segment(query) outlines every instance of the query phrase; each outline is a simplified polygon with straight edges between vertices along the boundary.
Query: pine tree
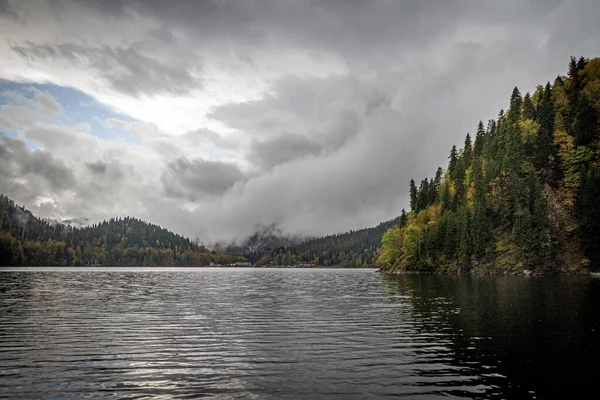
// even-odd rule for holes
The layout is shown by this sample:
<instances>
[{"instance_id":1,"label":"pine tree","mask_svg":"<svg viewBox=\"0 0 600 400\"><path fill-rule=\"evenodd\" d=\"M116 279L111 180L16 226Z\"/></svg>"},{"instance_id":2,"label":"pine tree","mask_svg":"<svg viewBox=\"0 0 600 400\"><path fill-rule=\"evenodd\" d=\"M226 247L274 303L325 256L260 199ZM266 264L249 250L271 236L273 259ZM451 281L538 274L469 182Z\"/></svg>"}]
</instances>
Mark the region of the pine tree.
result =
<instances>
[{"instance_id":1,"label":"pine tree","mask_svg":"<svg viewBox=\"0 0 600 400\"><path fill-rule=\"evenodd\" d=\"M457 150L455 145L453 145L450 154L449 159L448 172L450 176L451 180L455 178L455 172L458 161L458 155Z\"/></svg>"},{"instance_id":2,"label":"pine tree","mask_svg":"<svg viewBox=\"0 0 600 400\"><path fill-rule=\"evenodd\" d=\"M472 143L471 138L469 133L467 133L464 144L463 151L463 159L465 163L465 169L471 161L472 157Z\"/></svg>"},{"instance_id":3,"label":"pine tree","mask_svg":"<svg viewBox=\"0 0 600 400\"><path fill-rule=\"evenodd\" d=\"M412 211L417 211L417 190L414 179L411 178L410 183L409 193L410 197L410 206Z\"/></svg>"},{"instance_id":4,"label":"pine tree","mask_svg":"<svg viewBox=\"0 0 600 400\"><path fill-rule=\"evenodd\" d=\"M509 118L511 123L515 123L521 116L521 112L522 98L519 89L515 87L512 92L510 101Z\"/></svg>"},{"instance_id":5,"label":"pine tree","mask_svg":"<svg viewBox=\"0 0 600 400\"><path fill-rule=\"evenodd\" d=\"M533 103L529 92L528 91L523 99L523 118L528 119L535 119L535 108Z\"/></svg>"},{"instance_id":6,"label":"pine tree","mask_svg":"<svg viewBox=\"0 0 600 400\"><path fill-rule=\"evenodd\" d=\"M552 176L550 169L550 157L556 158L556 150L553 139L555 114L552 99L552 91L549 81L545 87L543 93L538 109L538 121L540 125L540 129L536 138L534 149L534 154L533 161L536 169L543 169L547 171L545 175L549 180Z\"/></svg>"},{"instance_id":7,"label":"pine tree","mask_svg":"<svg viewBox=\"0 0 600 400\"><path fill-rule=\"evenodd\" d=\"M437 187L436 183L433 178L430 178L428 185L428 189L429 193L428 198L428 205L433 204L437 199Z\"/></svg>"},{"instance_id":8,"label":"pine tree","mask_svg":"<svg viewBox=\"0 0 600 400\"><path fill-rule=\"evenodd\" d=\"M434 180L434 185L436 190L436 192L439 187L442 181L443 175L443 169L440 167L439 166L436 172Z\"/></svg>"},{"instance_id":9,"label":"pine tree","mask_svg":"<svg viewBox=\"0 0 600 400\"><path fill-rule=\"evenodd\" d=\"M403 209L402 209L399 222L399 226L405 226L408 220L408 216L405 210Z\"/></svg>"},{"instance_id":10,"label":"pine tree","mask_svg":"<svg viewBox=\"0 0 600 400\"><path fill-rule=\"evenodd\" d=\"M598 135L598 113L585 91L582 91L579 96L572 128L571 130L575 139L575 146L589 146Z\"/></svg>"},{"instance_id":11,"label":"pine tree","mask_svg":"<svg viewBox=\"0 0 600 400\"><path fill-rule=\"evenodd\" d=\"M423 179L420 184L420 186L418 190L416 210L417 212L422 210L426 208L428 206L429 196L429 182L427 179Z\"/></svg>"},{"instance_id":12,"label":"pine tree","mask_svg":"<svg viewBox=\"0 0 600 400\"><path fill-rule=\"evenodd\" d=\"M476 136L473 148L474 156L479 158L482 154L483 150L484 139L485 133L484 127L482 121L479 121L478 127L477 129Z\"/></svg>"}]
</instances>

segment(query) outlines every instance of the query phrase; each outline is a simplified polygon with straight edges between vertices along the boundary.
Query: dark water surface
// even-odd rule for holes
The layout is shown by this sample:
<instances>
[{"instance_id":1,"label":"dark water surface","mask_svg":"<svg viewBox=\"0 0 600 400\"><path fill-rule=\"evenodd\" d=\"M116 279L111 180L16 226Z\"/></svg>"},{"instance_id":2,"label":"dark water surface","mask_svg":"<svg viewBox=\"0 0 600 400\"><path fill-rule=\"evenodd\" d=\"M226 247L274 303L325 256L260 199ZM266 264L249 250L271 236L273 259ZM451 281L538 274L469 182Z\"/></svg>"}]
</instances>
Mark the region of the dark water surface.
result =
<instances>
[{"instance_id":1,"label":"dark water surface","mask_svg":"<svg viewBox=\"0 0 600 400\"><path fill-rule=\"evenodd\" d=\"M400 397L419 399L452 398L576 398L588 389L596 393L600 364L600 278L524 278L384 277L372 270L228 269L96 269L78 270L41 268L19 271L0 269L0 398L13 398L222 398L354 398L358 399Z\"/></svg>"}]
</instances>

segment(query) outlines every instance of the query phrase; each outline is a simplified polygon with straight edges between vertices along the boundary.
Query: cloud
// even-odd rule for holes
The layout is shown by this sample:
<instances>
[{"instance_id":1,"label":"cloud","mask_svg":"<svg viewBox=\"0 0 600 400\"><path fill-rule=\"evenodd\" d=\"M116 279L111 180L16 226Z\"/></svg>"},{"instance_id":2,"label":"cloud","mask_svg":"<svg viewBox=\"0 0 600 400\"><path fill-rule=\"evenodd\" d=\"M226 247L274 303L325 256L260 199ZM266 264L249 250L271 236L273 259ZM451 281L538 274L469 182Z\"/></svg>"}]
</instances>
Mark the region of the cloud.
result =
<instances>
[{"instance_id":1,"label":"cloud","mask_svg":"<svg viewBox=\"0 0 600 400\"><path fill-rule=\"evenodd\" d=\"M25 195L26 198L30 199L48 192L61 192L72 188L75 182L73 173L62 161L55 158L51 153L41 150L29 150L24 142L10 138L0 133L0 186L9 193L14 191Z\"/></svg>"},{"instance_id":2,"label":"cloud","mask_svg":"<svg viewBox=\"0 0 600 400\"><path fill-rule=\"evenodd\" d=\"M199 159L191 160L184 158L180 158L168 164L165 172L162 178L162 182L166 195L170 197L181 198L185 198L191 201L196 201L204 195L217 195L222 194L230 188L237 182L242 182L246 178L237 166L223 162L213 161L207 161Z\"/></svg>"},{"instance_id":3,"label":"cloud","mask_svg":"<svg viewBox=\"0 0 600 400\"><path fill-rule=\"evenodd\" d=\"M157 126L156 124L149 123L138 121L126 121L116 118L108 118L105 122L109 127L114 128L118 128L142 139L161 136L163 134Z\"/></svg>"},{"instance_id":4,"label":"cloud","mask_svg":"<svg viewBox=\"0 0 600 400\"><path fill-rule=\"evenodd\" d=\"M90 68L96 70L109 85L116 91L134 96L151 95L166 93L179 94L188 93L191 89L198 88L200 84L200 79L197 75L200 65L200 60L191 61L186 65L174 65L145 54L143 46L133 44L126 47L110 47L106 45L90 47L75 43L43 44L38 44L31 42L25 42L21 44L13 44L11 47L14 52L30 62L48 59L65 62L77 68Z\"/></svg>"},{"instance_id":5,"label":"cloud","mask_svg":"<svg viewBox=\"0 0 600 400\"><path fill-rule=\"evenodd\" d=\"M202 128L187 132L179 138L189 146L194 147L209 144L212 146L223 149L235 149L239 147L239 143L233 138L224 136L214 131L204 128Z\"/></svg>"},{"instance_id":6,"label":"cloud","mask_svg":"<svg viewBox=\"0 0 600 400\"><path fill-rule=\"evenodd\" d=\"M275 166L299 159L307 156L319 154L322 148L318 143L313 142L304 136L297 134L286 134L284 133L275 138L265 141L254 141L251 146L249 157L254 164L265 169L269 169Z\"/></svg>"},{"instance_id":7,"label":"cloud","mask_svg":"<svg viewBox=\"0 0 600 400\"><path fill-rule=\"evenodd\" d=\"M85 162L86 167L92 172L97 175L101 175L105 173L107 168L107 163L101 161L98 161L94 162Z\"/></svg>"},{"instance_id":8,"label":"cloud","mask_svg":"<svg viewBox=\"0 0 600 400\"><path fill-rule=\"evenodd\" d=\"M40 113L44 115L48 115L59 114L63 113L63 108L57 100L52 96L34 87L29 88L35 95L35 102L36 110Z\"/></svg>"},{"instance_id":9,"label":"cloud","mask_svg":"<svg viewBox=\"0 0 600 400\"><path fill-rule=\"evenodd\" d=\"M30 122L35 118L34 112L30 109L26 107L12 104L8 104L0 106L0 129L6 129L11 130L18 129Z\"/></svg>"},{"instance_id":10,"label":"cloud","mask_svg":"<svg viewBox=\"0 0 600 400\"><path fill-rule=\"evenodd\" d=\"M5 129L14 130L19 129L36 120L46 120L50 118L58 116L64 112L63 108L57 100L52 96L34 87L29 87L29 91L34 93L35 98L33 100L28 98L22 93L15 91L8 90L1 93L0 95L12 102L0 106L0 129Z\"/></svg>"}]
</instances>

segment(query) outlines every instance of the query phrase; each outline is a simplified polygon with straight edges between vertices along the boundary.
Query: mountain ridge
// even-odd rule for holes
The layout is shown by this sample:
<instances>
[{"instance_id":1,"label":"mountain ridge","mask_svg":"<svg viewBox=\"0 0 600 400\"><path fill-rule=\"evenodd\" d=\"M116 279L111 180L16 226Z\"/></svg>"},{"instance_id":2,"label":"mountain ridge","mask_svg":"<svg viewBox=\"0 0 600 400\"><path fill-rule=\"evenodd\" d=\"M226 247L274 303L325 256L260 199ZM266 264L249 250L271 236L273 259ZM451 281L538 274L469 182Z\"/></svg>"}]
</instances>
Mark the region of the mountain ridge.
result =
<instances>
[{"instance_id":1,"label":"mountain ridge","mask_svg":"<svg viewBox=\"0 0 600 400\"><path fill-rule=\"evenodd\" d=\"M52 265L59 266L95 264L125 266L205 266L211 263L225 264L245 260L242 258L210 251L187 238L159 226L132 217L114 218L84 227L75 227L37 217L24 207L18 205L5 195L0 194L0 265Z\"/></svg>"}]
</instances>

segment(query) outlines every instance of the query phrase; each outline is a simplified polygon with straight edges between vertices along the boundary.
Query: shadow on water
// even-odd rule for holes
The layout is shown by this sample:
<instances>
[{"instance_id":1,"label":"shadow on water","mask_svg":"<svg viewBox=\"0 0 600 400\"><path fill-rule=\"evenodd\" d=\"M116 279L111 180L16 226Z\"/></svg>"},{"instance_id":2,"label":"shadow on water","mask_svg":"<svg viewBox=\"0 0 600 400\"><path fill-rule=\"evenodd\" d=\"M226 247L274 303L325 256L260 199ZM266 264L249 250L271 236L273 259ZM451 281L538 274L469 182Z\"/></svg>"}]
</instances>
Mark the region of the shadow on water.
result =
<instances>
[{"instance_id":1,"label":"shadow on water","mask_svg":"<svg viewBox=\"0 0 600 400\"><path fill-rule=\"evenodd\" d=\"M438 334L450 341L454 355L453 365L470 369L470 374L478 376L486 390L483 398L572 398L595 391L598 363L600 359L600 319L598 315L600 308L600 280L578 277L488 277L466 278L439 276L383 275L383 292L388 298L405 297L410 303L412 316L422 331Z\"/></svg>"}]
</instances>

